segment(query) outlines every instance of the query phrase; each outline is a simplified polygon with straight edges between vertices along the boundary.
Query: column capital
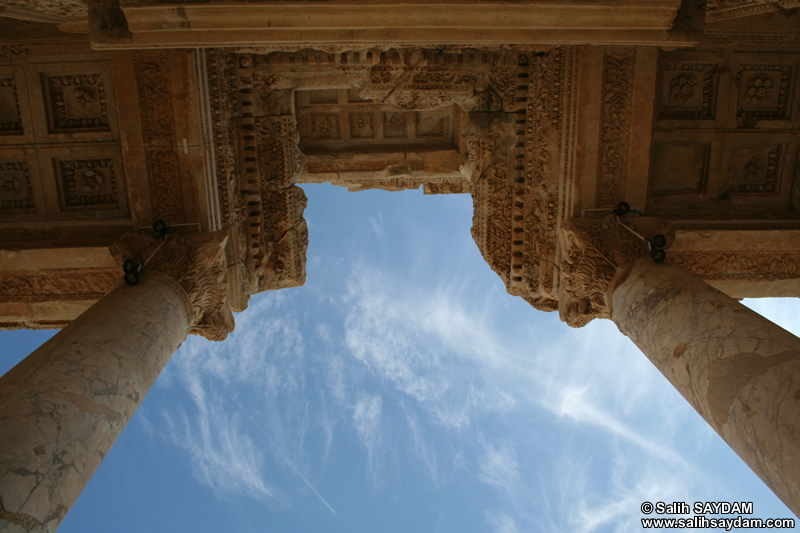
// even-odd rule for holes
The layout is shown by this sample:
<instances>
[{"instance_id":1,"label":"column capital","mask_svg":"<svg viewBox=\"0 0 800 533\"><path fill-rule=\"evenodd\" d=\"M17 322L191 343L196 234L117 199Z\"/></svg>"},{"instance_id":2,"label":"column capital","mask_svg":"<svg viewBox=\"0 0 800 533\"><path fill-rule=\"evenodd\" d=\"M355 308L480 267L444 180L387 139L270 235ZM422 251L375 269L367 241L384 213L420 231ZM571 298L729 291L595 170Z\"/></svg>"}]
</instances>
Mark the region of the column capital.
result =
<instances>
[{"instance_id":1,"label":"column capital","mask_svg":"<svg viewBox=\"0 0 800 533\"><path fill-rule=\"evenodd\" d=\"M153 255L143 269L150 271L157 271L172 278L185 290L191 304L190 327L189 333L201 335L210 340L221 341L234 329L234 319L227 301L227 285L225 248L228 236L224 230L211 233L184 235L166 235L164 240L133 232L125 234L116 242L110 246L110 251L120 264L129 259L141 264Z\"/></svg>"},{"instance_id":2,"label":"column capital","mask_svg":"<svg viewBox=\"0 0 800 533\"><path fill-rule=\"evenodd\" d=\"M560 281L558 294L560 319L572 327L582 327L595 318L611 318L611 296L620 279L636 259L647 256L649 252L648 245L618 222L615 215L610 214L602 218L569 218L561 224L559 237L560 253ZM649 238L657 234L666 235L668 243L674 239L674 231L669 224L653 217L634 217L625 217L622 222L641 235Z\"/></svg>"}]
</instances>

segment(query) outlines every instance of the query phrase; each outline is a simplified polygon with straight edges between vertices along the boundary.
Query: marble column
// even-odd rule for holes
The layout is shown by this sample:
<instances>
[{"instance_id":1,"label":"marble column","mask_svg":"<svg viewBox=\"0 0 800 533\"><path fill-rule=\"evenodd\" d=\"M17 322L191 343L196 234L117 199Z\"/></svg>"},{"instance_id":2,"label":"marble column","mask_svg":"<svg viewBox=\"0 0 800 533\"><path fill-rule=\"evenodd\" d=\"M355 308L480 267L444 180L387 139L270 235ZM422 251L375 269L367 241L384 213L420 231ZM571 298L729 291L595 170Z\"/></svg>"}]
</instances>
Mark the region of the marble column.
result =
<instances>
[{"instance_id":1,"label":"marble column","mask_svg":"<svg viewBox=\"0 0 800 533\"><path fill-rule=\"evenodd\" d=\"M576 218L565 220L561 226L560 245L559 311L561 318L571 326L579 328L595 318L610 318L642 351L710 425L795 514L800 515L800 352L800 339L689 273L669 263L669 250L666 263L657 263L650 257L647 245L611 216L596 219ZM669 242L675 237L672 228L661 220L645 217L627 217L622 221L643 236L664 234Z\"/></svg>"},{"instance_id":2,"label":"marble column","mask_svg":"<svg viewBox=\"0 0 800 533\"><path fill-rule=\"evenodd\" d=\"M687 272L668 263L658 264L646 257L637 260L622 273L611 295L611 318L623 333L629 337L710 425L795 514L800 516L800 339Z\"/></svg>"},{"instance_id":3,"label":"marble column","mask_svg":"<svg viewBox=\"0 0 800 533\"><path fill-rule=\"evenodd\" d=\"M225 235L220 233L168 239L145 268L137 285L119 284L84 313L0 379L0 531L46 532L56 529L113 444L170 357L190 333L198 333L219 341L234 327L225 299ZM143 260L161 242L138 235L127 235L112 250L121 259Z\"/></svg>"}]
</instances>

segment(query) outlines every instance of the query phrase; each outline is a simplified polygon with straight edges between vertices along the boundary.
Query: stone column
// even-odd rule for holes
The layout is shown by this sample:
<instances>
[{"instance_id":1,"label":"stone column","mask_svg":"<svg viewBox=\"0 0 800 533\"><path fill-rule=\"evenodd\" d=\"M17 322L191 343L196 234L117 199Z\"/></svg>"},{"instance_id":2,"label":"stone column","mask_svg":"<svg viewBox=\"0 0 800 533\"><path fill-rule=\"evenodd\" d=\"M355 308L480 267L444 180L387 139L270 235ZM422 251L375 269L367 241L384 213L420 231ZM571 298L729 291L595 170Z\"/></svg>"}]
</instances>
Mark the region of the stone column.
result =
<instances>
[{"instance_id":1,"label":"stone column","mask_svg":"<svg viewBox=\"0 0 800 533\"><path fill-rule=\"evenodd\" d=\"M55 531L171 356L190 332L203 334L209 338L221 339L233 328L232 317L225 301L225 234L221 233L169 238L145 268L138 283L132 287L122 282L84 313L0 379L0 531ZM122 259L143 260L160 242L137 235L127 235L111 250Z\"/></svg>"},{"instance_id":2,"label":"stone column","mask_svg":"<svg viewBox=\"0 0 800 533\"><path fill-rule=\"evenodd\" d=\"M647 257L634 262L613 291L611 318L623 333L629 337L710 425L794 513L800 517L800 339L689 273L669 264L656 264Z\"/></svg>"},{"instance_id":3,"label":"stone column","mask_svg":"<svg viewBox=\"0 0 800 533\"><path fill-rule=\"evenodd\" d=\"M800 515L800 353L800 339L689 273L669 263L655 263L649 255L645 244L609 217L605 219L569 219L562 224L559 307L561 318L571 326L580 327L594 318L610 318L642 351L710 425L795 514ZM633 217L628 221L645 237L660 233L673 237L670 228L657 220Z\"/></svg>"}]
</instances>

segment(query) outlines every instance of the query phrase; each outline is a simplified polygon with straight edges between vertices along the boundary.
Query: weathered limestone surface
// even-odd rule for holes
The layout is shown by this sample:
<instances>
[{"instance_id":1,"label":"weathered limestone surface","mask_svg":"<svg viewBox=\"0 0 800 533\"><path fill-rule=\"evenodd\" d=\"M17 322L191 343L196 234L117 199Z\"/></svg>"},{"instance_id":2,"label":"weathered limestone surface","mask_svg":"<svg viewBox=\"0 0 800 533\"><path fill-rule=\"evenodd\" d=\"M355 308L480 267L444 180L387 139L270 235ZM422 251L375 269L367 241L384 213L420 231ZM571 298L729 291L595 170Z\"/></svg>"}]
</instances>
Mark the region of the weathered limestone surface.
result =
<instances>
[{"instance_id":1,"label":"weathered limestone surface","mask_svg":"<svg viewBox=\"0 0 800 533\"><path fill-rule=\"evenodd\" d=\"M656 264L647 257L635 262L613 292L612 319L623 333L629 337L731 447L795 514L800 515L800 450L797 431L800 426L800 339L683 270L668 264Z\"/></svg>"},{"instance_id":2,"label":"weathered limestone surface","mask_svg":"<svg viewBox=\"0 0 800 533\"><path fill-rule=\"evenodd\" d=\"M161 272L144 272L137 286L120 285L0 379L0 531L54 531L99 465L172 354L185 339L191 323L192 303L186 291L174 280Z\"/></svg>"},{"instance_id":3,"label":"weathered limestone surface","mask_svg":"<svg viewBox=\"0 0 800 533\"><path fill-rule=\"evenodd\" d=\"M228 235L221 231L209 234L167 235L159 239L140 234L125 234L110 250L120 263L127 259L146 264L135 286L120 283L73 322L0 379L0 531L54 531L113 444L170 357L190 332L214 340L223 340L233 328L233 317L228 305L225 251Z\"/></svg>"}]
</instances>

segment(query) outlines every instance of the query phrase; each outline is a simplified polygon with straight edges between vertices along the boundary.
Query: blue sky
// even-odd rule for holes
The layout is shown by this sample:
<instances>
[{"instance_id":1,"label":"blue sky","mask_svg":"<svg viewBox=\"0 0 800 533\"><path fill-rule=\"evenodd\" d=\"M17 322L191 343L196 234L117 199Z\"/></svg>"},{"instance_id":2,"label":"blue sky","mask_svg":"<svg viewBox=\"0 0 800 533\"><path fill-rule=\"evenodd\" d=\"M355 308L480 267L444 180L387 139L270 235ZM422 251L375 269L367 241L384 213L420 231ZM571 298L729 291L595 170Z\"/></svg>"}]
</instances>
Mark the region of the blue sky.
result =
<instances>
[{"instance_id":1,"label":"blue sky","mask_svg":"<svg viewBox=\"0 0 800 533\"><path fill-rule=\"evenodd\" d=\"M753 501L757 518L790 518L792 514L752 473L610 321L596 321L577 331L505 292L501 279L487 267L471 237L472 201L468 195L424 196L421 191L352 193L327 185L306 186L310 240L305 287L255 295L248 310L236 316L236 331L222 344L191 336L178 350L61 526L59 532L257 532L406 532L639 532L642 501ZM0 332L0 343L10 348L0 363L4 372L48 337L50 332ZM797 299L752 301L747 304L796 333L800 330Z\"/></svg>"}]
</instances>

